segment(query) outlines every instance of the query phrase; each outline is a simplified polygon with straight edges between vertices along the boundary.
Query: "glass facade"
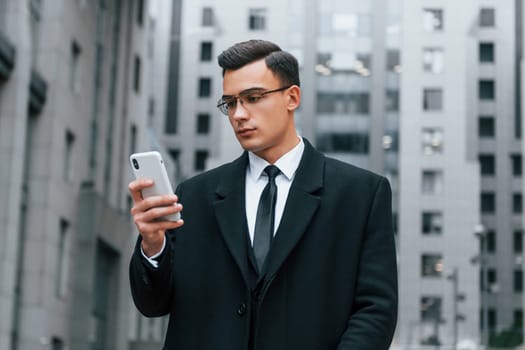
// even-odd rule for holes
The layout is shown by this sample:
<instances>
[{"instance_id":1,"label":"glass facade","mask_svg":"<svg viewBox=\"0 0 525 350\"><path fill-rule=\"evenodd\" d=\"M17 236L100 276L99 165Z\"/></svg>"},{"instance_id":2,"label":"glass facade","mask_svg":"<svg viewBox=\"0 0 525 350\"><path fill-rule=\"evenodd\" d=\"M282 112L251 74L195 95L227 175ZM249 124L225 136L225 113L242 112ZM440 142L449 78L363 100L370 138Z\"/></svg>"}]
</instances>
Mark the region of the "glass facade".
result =
<instances>
[{"instance_id":1,"label":"glass facade","mask_svg":"<svg viewBox=\"0 0 525 350\"><path fill-rule=\"evenodd\" d=\"M371 81L373 60L372 50L373 16L371 6L355 1L346 2L340 1L318 1L319 19L317 38L317 52L315 66L317 96L316 143L320 150L329 153L363 155L368 155L370 151L370 121L372 94L372 85Z\"/></svg>"}]
</instances>

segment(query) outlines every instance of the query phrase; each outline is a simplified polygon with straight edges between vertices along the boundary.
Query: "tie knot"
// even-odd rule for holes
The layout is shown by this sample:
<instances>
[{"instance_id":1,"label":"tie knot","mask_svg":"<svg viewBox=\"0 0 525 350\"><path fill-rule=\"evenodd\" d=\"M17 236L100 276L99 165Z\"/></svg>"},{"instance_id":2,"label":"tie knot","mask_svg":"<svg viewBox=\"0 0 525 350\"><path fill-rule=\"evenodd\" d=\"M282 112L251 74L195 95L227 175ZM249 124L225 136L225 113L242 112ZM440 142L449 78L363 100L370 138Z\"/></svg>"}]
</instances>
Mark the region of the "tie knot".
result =
<instances>
[{"instance_id":1,"label":"tie knot","mask_svg":"<svg viewBox=\"0 0 525 350\"><path fill-rule=\"evenodd\" d=\"M281 172L278 167L277 167L273 165L268 165L264 170L264 171L267 175L269 178L269 180L273 180Z\"/></svg>"}]
</instances>

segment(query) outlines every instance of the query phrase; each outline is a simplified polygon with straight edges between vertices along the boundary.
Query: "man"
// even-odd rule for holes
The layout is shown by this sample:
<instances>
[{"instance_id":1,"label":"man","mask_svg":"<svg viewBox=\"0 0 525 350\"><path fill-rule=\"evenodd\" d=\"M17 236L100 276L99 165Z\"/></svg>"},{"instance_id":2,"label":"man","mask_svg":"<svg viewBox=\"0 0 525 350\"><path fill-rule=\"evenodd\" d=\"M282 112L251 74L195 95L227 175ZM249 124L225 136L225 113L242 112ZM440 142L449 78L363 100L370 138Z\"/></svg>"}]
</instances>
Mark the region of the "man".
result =
<instances>
[{"instance_id":1,"label":"man","mask_svg":"<svg viewBox=\"0 0 525 350\"><path fill-rule=\"evenodd\" d=\"M130 183L129 189L134 201L132 213L140 235L130 266L131 289L136 306L146 316L170 315L164 349L285 350L381 350L388 349L394 332L397 312L397 288L395 246L392 228L390 186L384 178L353 166L325 157L297 135L294 123L294 112L300 104L301 95L297 60L268 41L252 40L234 45L219 56L219 64L223 69L223 96L217 106L227 115L238 140L246 152L234 161L188 180L177 187L176 194L142 199L140 190L151 185L151 181L139 180ZM181 211L184 221L171 222L155 220L161 216Z\"/></svg>"}]
</instances>

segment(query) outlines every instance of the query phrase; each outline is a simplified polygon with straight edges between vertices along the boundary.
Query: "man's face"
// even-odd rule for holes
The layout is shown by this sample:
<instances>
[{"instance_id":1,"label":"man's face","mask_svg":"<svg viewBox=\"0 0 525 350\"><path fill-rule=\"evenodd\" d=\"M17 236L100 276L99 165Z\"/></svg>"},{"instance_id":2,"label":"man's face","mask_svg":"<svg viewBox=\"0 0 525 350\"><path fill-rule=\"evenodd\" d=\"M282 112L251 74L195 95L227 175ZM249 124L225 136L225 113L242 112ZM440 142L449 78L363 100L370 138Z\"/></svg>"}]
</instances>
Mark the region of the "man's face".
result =
<instances>
[{"instance_id":1,"label":"man's face","mask_svg":"<svg viewBox=\"0 0 525 350\"><path fill-rule=\"evenodd\" d=\"M243 148L254 153L272 163L298 143L292 112L298 107L300 99L300 89L296 85L283 90L263 94L269 91L285 87L268 68L264 60L259 60L236 70L226 70L223 80L223 97L226 101L230 101L228 117L237 138ZM235 98L240 95L241 99Z\"/></svg>"}]
</instances>

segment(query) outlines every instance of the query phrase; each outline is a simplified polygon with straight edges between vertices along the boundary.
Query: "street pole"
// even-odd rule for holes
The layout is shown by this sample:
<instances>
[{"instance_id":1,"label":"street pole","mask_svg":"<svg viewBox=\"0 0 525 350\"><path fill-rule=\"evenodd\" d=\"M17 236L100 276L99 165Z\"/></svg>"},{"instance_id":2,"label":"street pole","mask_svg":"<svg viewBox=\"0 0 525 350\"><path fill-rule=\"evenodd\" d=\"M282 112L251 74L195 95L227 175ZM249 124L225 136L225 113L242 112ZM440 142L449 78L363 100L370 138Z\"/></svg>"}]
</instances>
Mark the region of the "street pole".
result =
<instances>
[{"instance_id":1,"label":"street pole","mask_svg":"<svg viewBox=\"0 0 525 350\"><path fill-rule=\"evenodd\" d=\"M458 272L457 267L454 267L451 278L453 287L453 320L452 318L453 326L453 350L457 350L458 330Z\"/></svg>"}]
</instances>

